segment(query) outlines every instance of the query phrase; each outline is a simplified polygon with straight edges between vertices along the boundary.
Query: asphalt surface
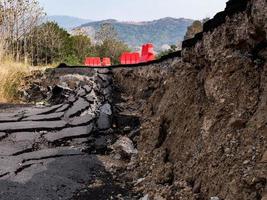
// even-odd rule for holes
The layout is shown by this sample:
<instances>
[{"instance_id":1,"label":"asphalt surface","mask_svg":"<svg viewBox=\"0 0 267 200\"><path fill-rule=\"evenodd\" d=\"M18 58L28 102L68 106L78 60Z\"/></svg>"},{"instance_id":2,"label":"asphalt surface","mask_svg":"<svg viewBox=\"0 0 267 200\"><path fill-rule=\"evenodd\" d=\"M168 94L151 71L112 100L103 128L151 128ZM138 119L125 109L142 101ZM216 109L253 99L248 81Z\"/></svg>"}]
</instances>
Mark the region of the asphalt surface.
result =
<instances>
[{"instance_id":1,"label":"asphalt surface","mask_svg":"<svg viewBox=\"0 0 267 200\"><path fill-rule=\"evenodd\" d=\"M106 169L106 165L98 155L88 154L87 150L93 137L102 131L109 129L111 125L110 118L112 114L110 103L111 87L111 80L110 75L106 74L107 70L105 70L100 73L95 72L90 79L86 79L88 83L76 88L73 95L68 98L64 103L60 104L47 106L23 105L10 105L6 104L0 106L0 200L41 200L72 199L119 199L117 195L127 194L128 190L119 186L116 182L111 174ZM74 72L66 77L76 76Z\"/></svg>"}]
</instances>

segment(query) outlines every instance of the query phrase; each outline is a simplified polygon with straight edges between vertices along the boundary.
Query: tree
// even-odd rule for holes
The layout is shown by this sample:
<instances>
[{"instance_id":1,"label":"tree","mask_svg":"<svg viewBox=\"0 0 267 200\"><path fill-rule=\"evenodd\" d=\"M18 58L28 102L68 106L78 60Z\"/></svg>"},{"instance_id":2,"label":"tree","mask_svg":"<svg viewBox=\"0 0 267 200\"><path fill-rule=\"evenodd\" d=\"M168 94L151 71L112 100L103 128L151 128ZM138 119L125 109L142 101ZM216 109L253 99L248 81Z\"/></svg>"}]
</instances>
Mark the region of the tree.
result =
<instances>
[{"instance_id":1,"label":"tree","mask_svg":"<svg viewBox=\"0 0 267 200\"><path fill-rule=\"evenodd\" d=\"M80 64L81 63L84 61L85 57L93 53L93 49L90 38L87 36L82 34L80 35L76 35L71 37L73 49L73 53L78 59Z\"/></svg>"},{"instance_id":2,"label":"tree","mask_svg":"<svg viewBox=\"0 0 267 200\"><path fill-rule=\"evenodd\" d=\"M0 33L2 37L3 48L7 53L12 55L12 57L18 61L21 59L21 55L23 52L25 63L27 60L27 55L26 51L27 47L26 36L37 26L41 19L44 14L42 9L39 5L38 0L0 0L0 11L1 9L0 16Z\"/></svg>"},{"instance_id":3,"label":"tree","mask_svg":"<svg viewBox=\"0 0 267 200\"><path fill-rule=\"evenodd\" d=\"M129 47L124 43L118 39L118 35L115 29L111 24L106 23L101 25L100 29L96 34L97 45L96 43L94 54L99 56L102 57L110 57L114 64L118 64L119 62L119 58L122 53L126 51L130 51Z\"/></svg>"},{"instance_id":4,"label":"tree","mask_svg":"<svg viewBox=\"0 0 267 200\"><path fill-rule=\"evenodd\" d=\"M46 64L51 64L55 62L60 62L71 53L72 44L68 32L61 28L56 23L52 22L47 22L38 26L30 33L29 34L27 38L28 43L30 43L29 47L27 50L31 55L33 65Z\"/></svg>"},{"instance_id":5,"label":"tree","mask_svg":"<svg viewBox=\"0 0 267 200\"><path fill-rule=\"evenodd\" d=\"M55 22L49 22L41 23L44 15L42 8L39 5L37 0L0 0L0 59L2 56L7 56L11 57L17 61L24 61L33 65L46 65L61 62L65 62L68 64L82 64L85 57L89 56L110 57L113 61L113 63L118 63L121 53L128 50L128 47L118 39L116 30L111 24L103 24L97 34L98 42L96 45L92 45L89 37L81 32L75 35L71 35L65 30L61 28Z\"/></svg>"},{"instance_id":6,"label":"tree","mask_svg":"<svg viewBox=\"0 0 267 200\"><path fill-rule=\"evenodd\" d=\"M195 35L196 34L203 31L203 27L204 23L208 21L209 20L211 19L207 17L205 18L201 21L197 20L192 23L192 25L187 28L187 31L185 37L184 35L184 40L186 40L194 37Z\"/></svg>"},{"instance_id":7,"label":"tree","mask_svg":"<svg viewBox=\"0 0 267 200\"><path fill-rule=\"evenodd\" d=\"M193 22L192 25L187 28L187 30L186 34L184 38L186 40L194 37L195 35L196 34L202 31L203 29L203 25L201 21L197 20Z\"/></svg>"},{"instance_id":8,"label":"tree","mask_svg":"<svg viewBox=\"0 0 267 200\"><path fill-rule=\"evenodd\" d=\"M93 51L93 47L92 47L90 38L84 34L76 35L71 36L67 31L59 27L58 23L52 22L47 22L38 26L34 29L32 33L30 33L27 39L28 43L29 43L27 51L31 56L33 65L52 64L62 62L73 65L82 64L86 56L90 55Z\"/></svg>"},{"instance_id":9,"label":"tree","mask_svg":"<svg viewBox=\"0 0 267 200\"><path fill-rule=\"evenodd\" d=\"M102 43L106 41L111 41L118 40L118 34L115 29L113 25L109 23L103 23L102 25L101 23L100 29L101 30L97 31L96 36L95 36L98 43Z\"/></svg>"}]
</instances>

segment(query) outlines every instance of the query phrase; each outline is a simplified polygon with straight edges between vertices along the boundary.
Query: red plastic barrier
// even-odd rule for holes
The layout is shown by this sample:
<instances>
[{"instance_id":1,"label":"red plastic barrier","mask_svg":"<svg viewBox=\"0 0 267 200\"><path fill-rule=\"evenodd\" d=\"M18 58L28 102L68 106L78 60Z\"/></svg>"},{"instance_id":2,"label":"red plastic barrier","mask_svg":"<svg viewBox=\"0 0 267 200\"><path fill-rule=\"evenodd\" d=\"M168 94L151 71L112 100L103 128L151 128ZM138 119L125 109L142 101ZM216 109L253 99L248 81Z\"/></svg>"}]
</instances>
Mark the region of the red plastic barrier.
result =
<instances>
[{"instance_id":1,"label":"red plastic barrier","mask_svg":"<svg viewBox=\"0 0 267 200\"><path fill-rule=\"evenodd\" d=\"M101 59L98 57L89 57L85 59L85 66L93 66L91 67L97 66L101 66Z\"/></svg>"},{"instance_id":2,"label":"red plastic barrier","mask_svg":"<svg viewBox=\"0 0 267 200\"><path fill-rule=\"evenodd\" d=\"M93 58L88 58L88 56L85 60L85 66L91 66L91 59Z\"/></svg>"},{"instance_id":3,"label":"red plastic barrier","mask_svg":"<svg viewBox=\"0 0 267 200\"><path fill-rule=\"evenodd\" d=\"M88 66L93 66L93 60L94 58L89 57L85 59L85 65Z\"/></svg>"},{"instance_id":4,"label":"red plastic barrier","mask_svg":"<svg viewBox=\"0 0 267 200\"><path fill-rule=\"evenodd\" d=\"M125 52L121 55L120 60L121 64L126 64L126 56L127 52Z\"/></svg>"},{"instance_id":5,"label":"red plastic barrier","mask_svg":"<svg viewBox=\"0 0 267 200\"><path fill-rule=\"evenodd\" d=\"M102 65L100 57L96 57L94 60L94 65L92 66L101 66Z\"/></svg>"},{"instance_id":6,"label":"red plastic barrier","mask_svg":"<svg viewBox=\"0 0 267 200\"><path fill-rule=\"evenodd\" d=\"M103 58L102 62L102 66L111 66L111 59L109 58Z\"/></svg>"},{"instance_id":7,"label":"red plastic barrier","mask_svg":"<svg viewBox=\"0 0 267 200\"><path fill-rule=\"evenodd\" d=\"M146 62L150 61L155 60L155 55L153 49L153 44L148 43L148 44L143 45L142 48L142 53L141 62Z\"/></svg>"},{"instance_id":8,"label":"red plastic barrier","mask_svg":"<svg viewBox=\"0 0 267 200\"><path fill-rule=\"evenodd\" d=\"M126 62L126 64L131 64L131 53L127 53L125 58Z\"/></svg>"},{"instance_id":9,"label":"red plastic barrier","mask_svg":"<svg viewBox=\"0 0 267 200\"><path fill-rule=\"evenodd\" d=\"M87 58L85 58L84 66L85 64L85 66L89 66L89 59Z\"/></svg>"},{"instance_id":10,"label":"red plastic barrier","mask_svg":"<svg viewBox=\"0 0 267 200\"><path fill-rule=\"evenodd\" d=\"M138 52L132 53L124 52L121 56L120 60L121 64L136 64L140 62L140 54Z\"/></svg>"},{"instance_id":11,"label":"red plastic barrier","mask_svg":"<svg viewBox=\"0 0 267 200\"><path fill-rule=\"evenodd\" d=\"M142 54L141 52L142 57L145 57L148 53L148 48L147 44L143 44L145 45L142 45Z\"/></svg>"},{"instance_id":12,"label":"red plastic barrier","mask_svg":"<svg viewBox=\"0 0 267 200\"><path fill-rule=\"evenodd\" d=\"M137 64L141 62L146 62L155 60L155 54L153 50L153 44L147 43L149 44L146 44L142 45L142 49L141 56L140 55L138 52L131 53L127 52L122 53L121 58L120 56L120 61L122 65L129 64ZM103 58L102 63L101 60L99 57L89 57L85 59L85 65L94 67L95 66L111 66L111 62L110 58Z\"/></svg>"},{"instance_id":13,"label":"red plastic barrier","mask_svg":"<svg viewBox=\"0 0 267 200\"><path fill-rule=\"evenodd\" d=\"M136 64L140 63L140 54L137 52L133 53L132 54L132 64Z\"/></svg>"},{"instance_id":14,"label":"red plastic barrier","mask_svg":"<svg viewBox=\"0 0 267 200\"><path fill-rule=\"evenodd\" d=\"M156 59L156 57L154 53L148 53L146 61L147 60L148 61L152 61Z\"/></svg>"}]
</instances>

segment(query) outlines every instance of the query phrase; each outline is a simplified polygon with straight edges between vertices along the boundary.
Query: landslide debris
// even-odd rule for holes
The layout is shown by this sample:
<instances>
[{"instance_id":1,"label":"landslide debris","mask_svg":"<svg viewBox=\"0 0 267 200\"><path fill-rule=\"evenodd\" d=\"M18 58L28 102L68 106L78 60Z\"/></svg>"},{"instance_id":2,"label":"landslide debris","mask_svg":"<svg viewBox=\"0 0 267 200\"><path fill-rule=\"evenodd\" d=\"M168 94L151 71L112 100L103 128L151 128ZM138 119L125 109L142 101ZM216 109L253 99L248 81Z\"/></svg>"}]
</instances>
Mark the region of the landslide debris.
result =
<instances>
[{"instance_id":1,"label":"landslide debris","mask_svg":"<svg viewBox=\"0 0 267 200\"><path fill-rule=\"evenodd\" d=\"M253 1L229 1L225 12L219 14L205 25L201 38L197 37L185 42L181 57L167 59L162 62L140 67L113 69L115 85L119 88L124 101L121 105L121 112L133 113L140 122L140 131L133 139L137 144L138 155L133 167L129 168L128 176L136 181L136 191L148 194L144 199L176 199L191 200L195 199L230 200L259 200L267 198L267 164L266 160L267 142L267 51L267 23L267 2L263 0Z\"/></svg>"}]
</instances>

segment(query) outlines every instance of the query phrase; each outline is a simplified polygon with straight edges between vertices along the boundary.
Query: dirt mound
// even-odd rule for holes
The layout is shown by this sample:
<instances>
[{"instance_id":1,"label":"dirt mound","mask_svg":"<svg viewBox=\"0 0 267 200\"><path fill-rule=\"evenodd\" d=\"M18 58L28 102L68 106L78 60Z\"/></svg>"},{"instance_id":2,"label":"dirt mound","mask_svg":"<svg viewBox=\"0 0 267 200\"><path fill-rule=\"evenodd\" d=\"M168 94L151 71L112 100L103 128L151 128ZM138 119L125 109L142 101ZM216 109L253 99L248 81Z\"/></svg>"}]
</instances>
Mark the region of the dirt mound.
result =
<instances>
[{"instance_id":1,"label":"dirt mound","mask_svg":"<svg viewBox=\"0 0 267 200\"><path fill-rule=\"evenodd\" d=\"M210 32L203 33L203 39L199 41L192 47L183 49L181 58L174 58L150 66L131 69L114 69L115 82L127 100L125 108L138 114L141 122L140 135L136 137L139 154L135 172L130 173L138 182L137 189L150 194L153 199L195 199L256 200L265 199L267 194L266 186L267 176L266 148L267 126L267 62L266 38L267 28L266 21L267 5L265 0L248 1L246 10L225 18L225 22Z\"/></svg>"}]
</instances>

